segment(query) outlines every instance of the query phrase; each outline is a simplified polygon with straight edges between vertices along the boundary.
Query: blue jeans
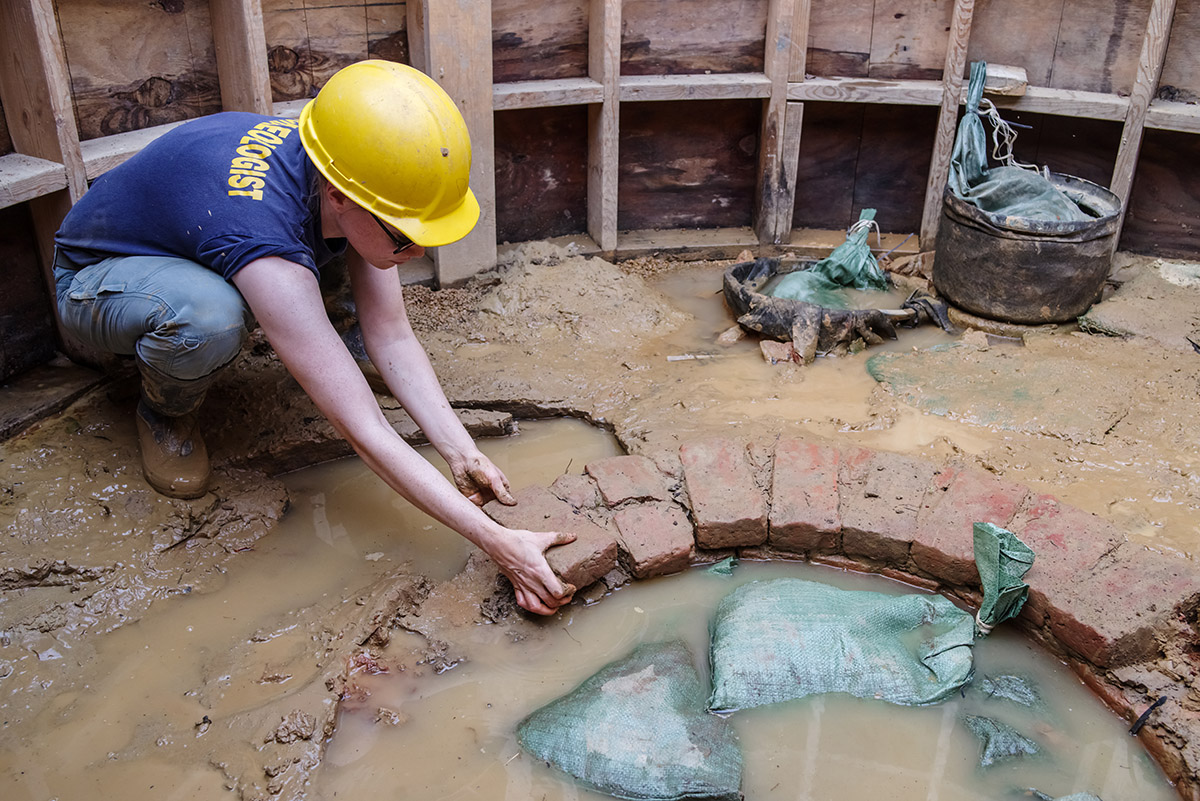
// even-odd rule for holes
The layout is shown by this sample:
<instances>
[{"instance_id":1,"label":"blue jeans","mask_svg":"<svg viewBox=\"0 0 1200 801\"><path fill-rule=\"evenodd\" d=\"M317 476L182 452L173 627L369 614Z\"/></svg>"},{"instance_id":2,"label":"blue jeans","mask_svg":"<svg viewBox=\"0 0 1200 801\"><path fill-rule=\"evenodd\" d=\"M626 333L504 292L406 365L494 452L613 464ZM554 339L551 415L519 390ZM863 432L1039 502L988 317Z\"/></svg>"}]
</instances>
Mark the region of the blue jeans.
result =
<instances>
[{"instance_id":1,"label":"blue jeans","mask_svg":"<svg viewBox=\"0 0 1200 801\"><path fill-rule=\"evenodd\" d=\"M76 271L61 253L56 255L55 271L57 307L64 328L96 349L122 355L135 355L145 381L173 380L185 385L195 382L200 398L216 372L237 356L255 319L237 289L217 273L191 261L171 257L145 256L113 257Z\"/></svg>"}]
</instances>

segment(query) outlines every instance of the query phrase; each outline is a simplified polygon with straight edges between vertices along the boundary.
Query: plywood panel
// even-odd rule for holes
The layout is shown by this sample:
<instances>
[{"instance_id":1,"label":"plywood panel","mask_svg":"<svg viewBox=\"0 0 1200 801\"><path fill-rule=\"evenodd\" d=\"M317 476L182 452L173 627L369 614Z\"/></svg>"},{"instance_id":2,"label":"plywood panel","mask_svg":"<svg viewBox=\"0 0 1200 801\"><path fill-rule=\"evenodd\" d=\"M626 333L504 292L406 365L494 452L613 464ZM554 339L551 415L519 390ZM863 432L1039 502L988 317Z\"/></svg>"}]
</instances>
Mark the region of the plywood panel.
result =
<instances>
[{"instance_id":1,"label":"plywood panel","mask_svg":"<svg viewBox=\"0 0 1200 801\"><path fill-rule=\"evenodd\" d=\"M1150 0L1065 0L1050 84L1052 87L1128 95L1132 90L1149 13Z\"/></svg>"},{"instance_id":2,"label":"plywood panel","mask_svg":"<svg viewBox=\"0 0 1200 801\"><path fill-rule=\"evenodd\" d=\"M768 0L626 0L622 6L621 73L629 75L642 75L680 73L705 73L762 72L764 60Z\"/></svg>"},{"instance_id":3,"label":"plywood panel","mask_svg":"<svg viewBox=\"0 0 1200 801\"><path fill-rule=\"evenodd\" d=\"M158 3L130 3L123 0L60 0L56 9L68 63L80 135L84 140L214 113L221 108L211 21L207 3L193 0L164 0Z\"/></svg>"},{"instance_id":4,"label":"plywood panel","mask_svg":"<svg viewBox=\"0 0 1200 801\"><path fill-rule=\"evenodd\" d=\"M868 207L877 209L876 219L882 232L919 233L939 110L932 107L910 107L890 105L871 105L865 107L860 148L856 166L851 222L857 219L862 208Z\"/></svg>"},{"instance_id":5,"label":"plywood panel","mask_svg":"<svg viewBox=\"0 0 1200 801\"><path fill-rule=\"evenodd\" d=\"M875 0L870 57L869 78L887 78L940 79L944 68L950 23L954 4L952 0Z\"/></svg>"},{"instance_id":6,"label":"plywood panel","mask_svg":"<svg viewBox=\"0 0 1200 801\"><path fill-rule=\"evenodd\" d=\"M807 47L806 72L821 77L868 77L875 0L812 0Z\"/></svg>"},{"instance_id":7,"label":"plywood panel","mask_svg":"<svg viewBox=\"0 0 1200 801\"><path fill-rule=\"evenodd\" d=\"M588 0L558 0L549 3L544 0L492 0L493 48L493 79L496 83L542 79L578 78L588 74Z\"/></svg>"},{"instance_id":8,"label":"plywood panel","mask_svg":"<svg viewBox=\"0 0 1200 801\"><path fill-rule=\"evenodd\" d=\"M405 64L411 64L407 33L407 2L372 2L367 5L366 10L368 53L371 58L379 58Z\"/></svg>"},{"instance_id":9,"label":"plywood panel","mask_svg":"<svg viewBox=\"0 0 1200 801\"><path fill-rule=\"evenodd\" d=\"M837 230L850 226L855 174L866 106L858 104L807 102L804 106L804 116L800 144L792 227Z\"/></svg>"},{"instance_id":10,"label":"plywood panel","mask_svg":"<svg viewBox=\"0 0 1200 801\"><path fill-rule=\"evenodd\" d=\"M0 264L4 265L4 292L0 293L0 381L49 360L54 354L55 334L49 296L37 255L37 245L33 235L33 224L28 205L23 204L0 210Z\"/></svg>"},{"instance_id":11,"label":"plywood panel","mask_svg":"<svg viewBox=\"0 0 1200 801\"><path fill-rule=\"evenodd\" d=\"M1179 2L1176 6L1169 45L1160 81L1158 96L1166 100L1193 103L1200 103L1200 15L1200 4L1193 2Z\"/></svg>"},{"instance_id":12,"label":"plywood panel","mask_svg":"<svg viewBox=\"0 0 1200 801\"><path fill-rule=\"evenodd\" d=\"M722 227L749 226L757 179L757 147L762 105L760 101L726 100L624 104L621 109L620 152L618 187L618 227L623 230L654 228Z\"/></svg>"},{"instance_id":13,"label":"plywood panel","mask_svg":"<svg viewBox=\"0 0 1200 801\"><path fill-rule=\"evenodd\" d=\"M374 56L408 63L409 53L406 34L406 3L384 0L262 0L264 24L274 101L281 102L312 97L337 70L352 63Z\"/></svg>"},{"instance_id":14,"label":"plywood panel","mask_svg":"<svg viewBox=\"0 0 1200 801\"><path fill-rule=\"evenodd\" d=\"M495 116L495 152L497 240L514 242L583 233L587 226L587 136L588 112L585 105L497 112Z\"/></svg>"},{"instance_id":15,"label":"plywood panel","mask_svg":"<svg viewBox=\"0 0 1200 801\"><path fill-rule=\"evenodd\" d=\"M974 15L968 53L968 61L982 60L991 63L1022 67L1026 70L1029 82L1032 86L1049 86L1059 29L1065 0L977 0Z\"/></svg>"},{"instance_id":16,"label":"plywood panel","mask_svg":"<svg viewBox=\"0 0 1200 801\"><path fill-rule=\"evenodd\" d=\"M1200 156L1200 137L1171 131L1146 130L1144 136L1120 244L1122 249L1164 257L1195 259L1200 250Z\"/></svg>"}]
</instances>

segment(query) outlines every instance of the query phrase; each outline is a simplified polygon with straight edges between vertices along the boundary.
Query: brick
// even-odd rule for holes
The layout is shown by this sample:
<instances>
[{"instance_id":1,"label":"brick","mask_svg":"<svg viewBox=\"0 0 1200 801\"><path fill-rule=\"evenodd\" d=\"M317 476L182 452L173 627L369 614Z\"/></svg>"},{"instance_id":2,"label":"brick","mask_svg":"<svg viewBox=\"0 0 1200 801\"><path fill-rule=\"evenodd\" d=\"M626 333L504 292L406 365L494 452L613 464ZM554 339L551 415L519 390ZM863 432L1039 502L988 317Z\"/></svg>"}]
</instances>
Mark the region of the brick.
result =
<instances>
[{"instance_id":1,"label":"brick","mask_svg":"<svg viewBox=\"0 0 1200 801\"><path fill-rule=\"evenodd\" d=\"M1024 578L1030 586L1030 594L1022 615L1037 624L1045 620L1049 609L1065 603L1077 578L1093 571L1107 555L1115 551L1126 539L1124 533L1111 523L1097 516L1061 502L1049 495L1030 494L1007 527L1035 552L1034 564Z\"/></svg>"},{"instance_id":2,"label":"brick","mask_svg":"<svg viewBox=\"0 0 1200 801\"><path fill-rule=\"evenodd\" d=\"M588 509L597 509L600 505L600 498L596 483L588 476L577 474L562 474L555 479L550 488L552 493L575 509L579 510Z\"/></svg>"},{"instance_id":3,"label":"brick","mask_svg":"<svg viewBox=\"0 0 1200 801\"><path fill-rule=\"evenodd\" d=\"M696 544L703 548L718 548L760 545L767 541L767 522L766 501L758 487L742 444L730 439L721 438L686 443L679 449L684 471L684 478L696 527Z\"/></svg>"},{"instance_id":4,"label":"brick","mask_svg":"<svg viewBox=\"0 0 1200 801\"><path fill-rule=\"evenodd\" d=\"M689 567L694 543L692 526L685 513L679 506L669 503L648 503L623 508L614 512L614 519L620 535L620 544L628 566L636 578L643 579L683 571Z\"/></svg>"},{"instance_id":5,"label":"brick","mask_svg":"<svg viewBox=\"0 0 1200 801\"><path fill-rule=\"evenodd\" d=\"M1056 604L1048 610L1050 630L1056 640L1082 658L1101 668L1115 668L1155 658L1159 651L1157 636L1169 634L1171 621L1181 608L1190 608L1200 601L1200 574L1189 559L1159 553L1125 542L1100 566L1076 577L1056 595Z\"/></svg>"},{"instance_id":6,"label":"brick","mask_svg":"<svg viewBox=\"0 0 1200 801\"><path fill-rule=\"evenodd\" d=\"M666 501L670 499L665 481L652 460L640 455L627 455L607 458L588 463L585 469L596 481L605 503L611 508L628 501L645 501L649 500Z\"/></svg>"},{"instance_id":7,"label":"brick","mask_svg":"<svg viewBox=\"0 0 1200 801\"><path fill-rule=\"evenodd\" d=\"M839 510L838 475L839 453L834 447L806 442L795 438L785 438L778 441L775 449L769 520L769 544L782 552L801 553L836 550L842 525Z\"/></svg>"},{"instance_id":8,"label":"brick","mask_svg":"<svg viewBox=\"0 0 1200 801\"><path fill-rule=\"evenodd\" d=\"M550 548L546 553L548 563L560 578L580 590L592 584L617 566L618 548L616 535L595 524L545 488L530 487L514 493L518 503L514 506L506 506L494 500L484 505L484 511L505 527L538 531L562 531L577 534L577 539L569 544Z\"/></svg>"},{"instance_id":9,"label":"brick","mask_svg":"<svg viewBox=\"0 0 1200 801\"><path fill-rule=\"evenodd\" d=\"M939 472L918 513L918 533L910 551L912 560L920 570L947 583L979 588L979 575L975 565L973 527L975 522L987 522L1006 528L1029 493L1026 487L983 471L950 464Z\"/></svg>"},{"instance_id":10,"label":"brick","mask_svg":"<svg viewBox=\"0 0 1200 801\"><path fill-rule=\"evenodd\" d=\"M842 522L842 550L849 555L902 568L908 565L910 546L917 533L917 515L927 489L933 482L938 467L934 463L887 452L858 448L842 452L839 461L839 512Z\"/></svg>"}]
</instances>

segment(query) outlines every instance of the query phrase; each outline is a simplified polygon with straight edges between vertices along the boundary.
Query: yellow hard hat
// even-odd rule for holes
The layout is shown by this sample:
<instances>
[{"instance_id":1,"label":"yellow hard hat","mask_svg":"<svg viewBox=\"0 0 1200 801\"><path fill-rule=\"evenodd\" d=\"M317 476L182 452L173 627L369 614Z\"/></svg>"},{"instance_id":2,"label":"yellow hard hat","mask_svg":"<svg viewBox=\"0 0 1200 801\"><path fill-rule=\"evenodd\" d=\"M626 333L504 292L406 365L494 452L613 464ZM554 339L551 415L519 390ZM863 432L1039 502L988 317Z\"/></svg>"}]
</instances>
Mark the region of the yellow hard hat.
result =
<instances>
[{"instance_id":1,"label":"yellow hard hat","mask_svg":"<svg viewBox=\"0 0 1200 801\"><path fill-rule=\"evenodd\" d=\"M368 60L349 65L333 75L300 115L300 133L303 145L322 175L357 204L384 220L420 246L440 246L460 239L472 229L480 214L479 204L468 186L472 148L464 119L451 98L437 83L420 71L398 63L381 60Z\"/></svg>"}]
</instances>

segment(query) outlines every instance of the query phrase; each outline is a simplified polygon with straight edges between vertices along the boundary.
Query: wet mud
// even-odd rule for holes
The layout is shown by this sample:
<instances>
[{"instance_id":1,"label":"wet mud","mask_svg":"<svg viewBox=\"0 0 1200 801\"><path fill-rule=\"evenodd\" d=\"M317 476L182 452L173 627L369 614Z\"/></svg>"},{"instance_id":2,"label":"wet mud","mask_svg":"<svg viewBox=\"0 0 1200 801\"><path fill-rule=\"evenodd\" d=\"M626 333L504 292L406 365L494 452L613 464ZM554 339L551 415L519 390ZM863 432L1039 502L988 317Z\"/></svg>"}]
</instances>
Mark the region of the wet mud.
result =
<instances>
[{"instance_id":1,"label":"wet mud","mask_svg":"<svg viewBox=\"0 0 1200 801\"><path fill-rule=\"evenodd\" d=\"M792 434L941 459L952 455L1111 520L1135 542L1191 560L1200 542L1200 357L1180 341L1181 309L1197 309L1200 289L1177 278L1180 266L1123 257L1120 288L1093 311L1091 331L1039 332L1024 344L976 333L959 342L937 330L903 332L895 344L809 365L769 363L753 338L738 336L719 293L724 263L687 263L645 258L617 266L542 243L518 248L497 270L458 290L407 289L410 316L464 422L476 436L512 434L523 420L572 415L610 431L627 452L658 454L713 432L765 439ZM103 646L160 605L218 590L228 567L274 530L290 504L280 473L351 454L257 335L214 388L201 414L217 479L211 492L196 501L169 500L151 491L140 475L133 418L137 387L130 377L110 381L64 410L3 443L0 467L0 715L0 782L40 797L19 780L21 761L56 758L17 747L30 734L46 731L112 667ZM196 719L185 737L142 736L115 758L93 744L96 759L143 758L143 775L184 776L197 797L226 787L246 798L299 798L321 760L340 705L355 697L354 676L377 669L372 655L397 637L406 669L437 672L461 659L455 633L487 622L512 639L533 636L538 624L517 611L504 581L484 557L474 554L456 577L431 579L418 564L376 564L346 579L340 591L307 609L278 610L264 597L255 635L233 652L196 654L201 675L179 713ZM421 434L394 401L381 397L388 418L415 444ZM247 690L229 707L229 688L240 680ZM153 650L140 669L153 676ZM604 594L600 585L579 600Z\"/></svg>"}]
</instances>

